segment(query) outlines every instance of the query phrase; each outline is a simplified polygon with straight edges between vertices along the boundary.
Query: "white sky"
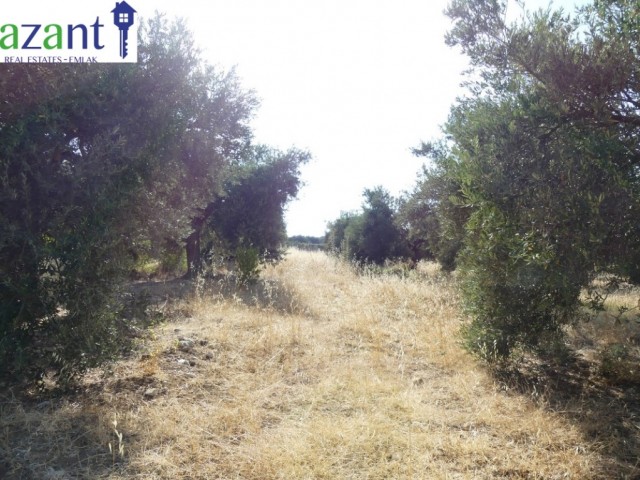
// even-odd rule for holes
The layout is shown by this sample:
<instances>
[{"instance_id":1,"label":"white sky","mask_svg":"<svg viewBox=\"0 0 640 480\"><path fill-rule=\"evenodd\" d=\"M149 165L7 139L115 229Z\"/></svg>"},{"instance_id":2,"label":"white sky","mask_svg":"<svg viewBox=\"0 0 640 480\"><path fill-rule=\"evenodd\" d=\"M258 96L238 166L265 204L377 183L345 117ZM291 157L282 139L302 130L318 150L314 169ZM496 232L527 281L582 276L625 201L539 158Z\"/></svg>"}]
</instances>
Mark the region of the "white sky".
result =
<instances>
[{"instance_id":1,"label":"white sky","mask_svg":"<svg viewBox=\"0 0 640 480\"><path fill-rule=\"evenodd\" d=\"M292 146L309 149L314 160L303 169L304 186L297 200L290 205L287 215L288 234L323 235L327 224L342 212L360 208L363 188L382 185L395 195L412 188L423 161L411 155L410 149L424 140L437 138L455 98L463 92L459 86L467 60L444 44L444 35L450 26L443 13L447 0L172 0L127 0L142 16L149 16L156 10L175 16L185 17L208 61L227 69L235 65L245 87L255 90L262 103L253 124L257 141L284 149ZM573 5L587 0L557 0L552 4L573 11ZM547 7L549 0L525 0L528 8ZM43 0L27 0L43 7L51 3ZM78 0L72 0L62 4L68 9ZM520 11L511 0L510 13Z\"/></svg>"},{"instance_id":2,"label":"white sky","mask_svg":"<svg viewBox=\"0 0 640 480\"><path fill-rule=\"evenodd\" d=\"M245 86L256 90L263 102L254 123L256 140L285 149L291 145L307 149L313 154L313 161L303 169L304 187L287 212L288 234L323 235L327 222L338 217L340 212L360 208L363 188L383 185L394 194L413 186L422 161L411 154L410 148L439 135L439 125L446 120L449 108L459 93L460 73L465 67L465 60L443 44L448 21L442 14L447 1L409 0L216 0L204 3L187 0L175 3L188 21L208 59L224 66L236 65ZM153 2L156 9L177 12L171 1Z\"/></svg>"},{"instance_id":3,"label":"white sky","mask_svg":"<svg viewBox=\"0 0 640 480\"><path fill-rule=\"evenodd\" d=\"M411 154L410 149L424 140L436 139L456 97L462 93L459 86L467 60L444 43L444 35L450 25L442 13L448 2L443 0L211 0L207 2L157 0L152 3L154 9L186 17L209 61L228 67L234 65L245 86L255 90L263 102L254 123L256 140L285 149L292 145L310 150L314 159L303 171L304 186L298 199L289 206L287 220L288 234L323 235L327 222L337 218L341 212L360 208L363 188L383 185L395 195L412 188L423 161ZM547 0L527 0L528 8L547 7ZM573 11L574 0L553 2ZM136 4L148 11L142 0L135 0ZM519 11L514 2L512 12Z\"/></svg>"}]
</instances>

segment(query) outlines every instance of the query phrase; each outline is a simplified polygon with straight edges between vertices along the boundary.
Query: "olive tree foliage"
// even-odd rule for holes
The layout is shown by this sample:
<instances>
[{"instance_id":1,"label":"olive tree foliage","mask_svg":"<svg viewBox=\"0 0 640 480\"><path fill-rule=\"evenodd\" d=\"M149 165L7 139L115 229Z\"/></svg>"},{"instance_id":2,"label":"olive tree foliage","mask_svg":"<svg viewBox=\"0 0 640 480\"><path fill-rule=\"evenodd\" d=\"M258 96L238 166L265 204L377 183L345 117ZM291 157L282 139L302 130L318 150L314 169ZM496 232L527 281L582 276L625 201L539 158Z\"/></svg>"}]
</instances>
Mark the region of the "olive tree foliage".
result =
<instances>
[{"instance_id":1,"label":"olive tree foliage","mask_svg":"<svg viewBox=\"0 0 640 480\"><path fill-rule=\"evenodd\" d=\"M151 37L159 39L155 48L161 50L160 56L175 57L168 72L149 69L147 73L152 83L154 78L163 84L167 76L177 75L184 84L173 106L182 121L179 141L172 143L164 168L155 170L153 194L147 197L149 213L146 218L143 242L137 244L138 248L152 248L151 254L158 255L166 245L172 248L185 245L190 275L196 273L200 258L200 238L206 222L212 211L211 198L222 191L224 180L243 162L251 148L252 131L249 123L258 104L254 93L243 88L234 70L227 72L221 71L202 61L190 35L182 23L168 24L164 18L160 17L150 23L149 29L162 31ZM172 108L171 104L161 91L156 91L156 101L166 108ZM150 47L148 55L156 55ZM189 108L180 114L180 107ZM158 214L163 209L165 214Z\"/></svg>"},{"instance_id":2,"label":"olive tree foliage","mask_svg":"<svg viewBox=\"0 0 640 480\"><path fill-rule=\"evenodd\" d=\"M254 102L250 94L243 98L233 75L222 75L203 65L184 26L157 17L148 22L141 37L138 64L70 65L3 65L0 71L0 196L0 376L35 379L51 370L65 380L112 355L119 343L121 305L116 294L121 278L131 269L132 254L150 239L187 235L191 221L209 190L217 185L228 156L242 149L250 134L244 122Z\"/></svg>"},{"instance_id":3,"label":"olive tree foliage","mask_svg":"<svg viewBox=\"0 0 640 480\"><path fill-rule=\"evenodd\" d=\"M325 236L325 244L327 249L331 252L339 255L347 259L354 259L354 253L357 249L357 243L358 239L361 235L361 214L357 212L342 212L338 218L328 224Z\"/></svg>"},{"instance_id":4,"label":"olive tree foliage","mask_svg":"<svg viewBox=\"0 0 640 480\"><path fill-rule=\"evenodd\" d=\"M201 248L200 239L206 223L214 209L212 198L224 191L224 182L253 152L251 144L252 134L248 121L252 118L257 102L252 92L243 89L233 71L225 74L206 74L205 77L210 81L203 93L204 109L197 117L189 131L183 146L181 159L187 167L175 193L186 197L190 206L188 212L189 224L188 235L180 239L185 242L189 270L188 276L195 274L199 270ZM189 191L197 196L195 201L189 198Z\"/></svg>"},{"instance_id":5,"label":"olive tree foliage","mask_svg":"<svg viewBox=\"0 0 640 480\"><path fill-rule=\"evenodd\" d=\"M405 235L411 258L415 261L423 259L436 259L445 271L453 271L456 267L457 255L461 248L464 235L464 226L468 218L469 207L455 200L460 193L460 183L453 173L456 167L456 163L445 143L424 143L413 151L415 156L429 158L429 166L424 166L413 190L401 197L397 217L397 221Z\"/></svg>"},{"instance_id":6,"label":"olive tree foliage","mask_svg":"<svg viewBox=\"0 0 640 480\"><path fill-rule=\"evenodd\" d=\"M338 253L346 259L383 264L384 260L409 256L404 234L396 219L397 201L383 188L379 186L372 189L365 189L363 194L364 200L361 213L344 213L337 219L328 225L328 231L326 237L326 243L329 249Z\"/></svg>"},{"instance_id":7,"label":"olive tree foliage","mask_svg":"<svg viewBox=\"0 0 640 480\"><path fill-rule=\"evenodd\" d=\"M446 11L455 23L447 38L448 44L461 47L475 69L475 80L469 84L472 95L453 107L445 129L447 148L439 157L448 159L439 173L426 178L447 180L455 189L445 189L447 197L435 193L435 205L457 205L465 210L458 263L462 266L465 305L474 320L465 333L468 347L488 359L507 358L516 347L537 348L547 339L559 336L563 325L576 319L580 311L580 293L600 271L614 271L637 281L640 219L639 93L639 68L640 8L636 1L599 1L577 12L574 19L561 11L539 10L510 25L505 23L505 3L498 0L453 0ZM440 219L448 219L451 225L461 225L452 208L446 213L439 207ZM590 305L597 306L597 296Z\"/></svg>"},{"instance_id":8,"label":"olive tree foliage","mask_svg":"<svg viewBox=\"0 0 640 480\"><path fill-rule=\"evenodd\" d=\"M287 203L296 198L302 184L300 168L312 158L308 152L292 148L284 152L262 145L256 145L247 150L244 161L225 182L222 190L209 205L211 212L207 221L204 234L209 240L203 248L204 256L236 257L238 252L245 254L247 249L254 249L261 261L280 259L287 241L287 234L284 216Z\"/></svg>"},{"instance_id":9,"label":"olive tree foliage","mask_svg":"<svg viewBox=\"0 0 640 480\"><path fill-rule=\"evenodd\" d=\"M364 194L365 201L362 208L362 227L356 258L382 264L386 259L402 257L406 254L403 232L399 228L395 220L396 210L396 201L383 187L376 187L372 189L365 189Z\"/></svg>"}]
</instances>

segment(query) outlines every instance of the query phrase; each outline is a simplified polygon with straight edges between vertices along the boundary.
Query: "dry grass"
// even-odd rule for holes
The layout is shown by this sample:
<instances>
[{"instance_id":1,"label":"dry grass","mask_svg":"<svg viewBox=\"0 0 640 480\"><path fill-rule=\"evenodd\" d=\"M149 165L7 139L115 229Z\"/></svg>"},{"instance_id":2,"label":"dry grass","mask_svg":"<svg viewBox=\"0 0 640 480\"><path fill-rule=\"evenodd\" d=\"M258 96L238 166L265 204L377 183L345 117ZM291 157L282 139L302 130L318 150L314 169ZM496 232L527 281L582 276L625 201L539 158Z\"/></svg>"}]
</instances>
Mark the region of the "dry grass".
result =
<instances>
[{"instance_id":1,"label":"dry grass","mask_svg":"<svg viewBox=\"0 0 640 480\"><path fill-rule=\"evenodd\" d=\"M604 311L591 316L590 321L580 324L570 332L577 342L576 346L580 346L580 338L584 339L586 346L592 346L591 342L601 347L614 343L623 343L640 344L640 287L635 287L624 283L620 289L608 295L604 303Z\"/></svg>"},{"instance_id":2,"label":"dry grass","mask_svg":"<svg viewBox=\"0 0 640 480\"><path fill-rule=\"evenodd\" d=\"M487 374L458 346L456 334L461 322L453 280L429 265L410 277L357 274L348 266L320 253L292 251L284 263L268 270L258 285L238 290L220 283L200 290L198 295L174 306L174 320L154 328L138 356L119 362L109 369L89 374L80 393L44 401L12 398L8 393L0 403L0 478L209 479L447 479L518 478L542 479L637 478L640 471L611 452L607 437L588 435L598 418L575 414L589 407L573 396L560 401L542 388L521 393ZM114 417L125 451L119 452Z\"/></svg>"}]
</instances>

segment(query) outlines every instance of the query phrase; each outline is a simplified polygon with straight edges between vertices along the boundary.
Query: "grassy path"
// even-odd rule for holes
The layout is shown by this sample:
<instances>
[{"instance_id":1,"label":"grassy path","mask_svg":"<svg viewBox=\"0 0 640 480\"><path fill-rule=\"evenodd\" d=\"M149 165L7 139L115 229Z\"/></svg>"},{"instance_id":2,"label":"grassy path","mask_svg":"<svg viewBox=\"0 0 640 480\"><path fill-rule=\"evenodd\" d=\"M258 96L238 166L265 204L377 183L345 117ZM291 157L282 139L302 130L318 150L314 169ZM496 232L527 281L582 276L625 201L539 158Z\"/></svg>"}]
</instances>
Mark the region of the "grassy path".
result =
<instances>
[{"instance_id":1,"label":"grassy path","mask_svg":"<svg viewBox=\"0 0 640 480\"><path fill-rule=\"evenodd\" d=\"M413 277L359 275L323 254L293 251L284 263L266 272L260 285L236 292L222 284L174 307L175 320L156 327L144 348L145 353L115 364L108 373L96 372L87 378L84 392L72 400L56 400L45 406L25 408L9 401L1 405L0 448L11 452L13 475L41 472L41 478L178 479L355 479L610 478L612 460L602 455L599 444L589 439L560 412L551 413L544 403L500 388L457 344L456 332L460 323L456 294L448 279L429 266ZM17 451L26 451L31 467L20 466ZM119 454L113 419L122 436L123 454Z\"/></svg>"}]
</instances>

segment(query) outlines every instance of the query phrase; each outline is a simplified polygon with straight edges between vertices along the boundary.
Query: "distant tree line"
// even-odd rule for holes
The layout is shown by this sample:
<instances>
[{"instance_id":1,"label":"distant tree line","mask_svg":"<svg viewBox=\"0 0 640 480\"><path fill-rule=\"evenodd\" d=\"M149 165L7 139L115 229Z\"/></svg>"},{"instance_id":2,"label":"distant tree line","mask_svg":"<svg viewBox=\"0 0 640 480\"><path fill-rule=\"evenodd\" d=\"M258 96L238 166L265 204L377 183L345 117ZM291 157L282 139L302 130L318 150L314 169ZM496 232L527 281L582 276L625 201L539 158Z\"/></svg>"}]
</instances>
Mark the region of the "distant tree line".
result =
<instances>
[{"instance_id":1,"label":"distant tree line","mask_svg":"<svg viewBox=\"0 0 640 480\"><path fill-rule=\"evenodd\" d=\"M287 246L297 248L303 250L316 251L325 250L325 240L323 236L321 237L298 235L288 237Z\"/></svg>"}]
</instances>

